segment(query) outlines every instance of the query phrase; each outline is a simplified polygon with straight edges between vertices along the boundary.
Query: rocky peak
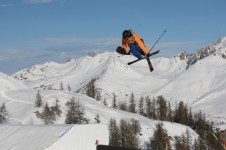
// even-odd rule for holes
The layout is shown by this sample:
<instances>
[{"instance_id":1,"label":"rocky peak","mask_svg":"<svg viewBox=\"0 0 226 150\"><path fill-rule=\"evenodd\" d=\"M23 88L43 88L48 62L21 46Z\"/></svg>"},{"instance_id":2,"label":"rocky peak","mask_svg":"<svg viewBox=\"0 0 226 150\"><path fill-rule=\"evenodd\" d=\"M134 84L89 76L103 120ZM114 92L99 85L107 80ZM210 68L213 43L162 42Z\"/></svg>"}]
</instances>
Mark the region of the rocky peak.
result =
<instances>
[{"instance_id":1,"label":"rocky peak","mask_svg":"<svg viewBox=\"0 0 226 150\"><path fill-rule=\"evenodd\" d=\"M180 51L182 52L177 56L182 60L186 60L187 62L187 69L192 65L196 63L197 61L202 59L211 55L219 55L224 59L226 59L226 37L222 37L224 38L221 38L215 43L211 45L204 48L199 49L196 53L192 54L188 54L184 51Z\"/></svg>"}]
</instances>

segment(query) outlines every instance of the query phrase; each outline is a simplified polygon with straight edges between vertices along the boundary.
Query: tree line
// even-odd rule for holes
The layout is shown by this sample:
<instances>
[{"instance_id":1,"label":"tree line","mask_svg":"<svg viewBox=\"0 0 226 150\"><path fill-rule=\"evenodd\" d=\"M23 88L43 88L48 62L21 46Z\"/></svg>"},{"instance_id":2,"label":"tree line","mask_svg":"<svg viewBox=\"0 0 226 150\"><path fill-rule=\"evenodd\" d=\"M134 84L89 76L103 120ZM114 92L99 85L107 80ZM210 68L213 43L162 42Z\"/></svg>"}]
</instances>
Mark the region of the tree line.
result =
<instances>
[{"instance_id":1,"label":"tree line","mask_svg":"<svg viewBox=\"0 0 226 150\"><path fill-rule=\"evenodd\" d=\"M219 139L220 135L213 127L213 123L206 120L205 114L201 112L195 113L192 112L191 108L186 104L182 101L176 103L174 108L172 108L170 101L166 101L164 97L162 96L155 97L151 99L149 96L141 97L138 104L136 104L134 93L132 92L129 99L129 103L125 102L118 102L115 94L113 92L112 104L112 108L130 112L133 113L137 113L150 119L152 119L164 121L168 121L182 124L188 126L192 129L199 135L199 139L195 139L193 147L190 147L189 133L187 132L179 137L175 137L175 143L174 147L178 150L201 150L210 149L223 150L223 146ZM98 91L95 86L95 80L92 80L88 86L85 94L97 100L97 92ZM162 125L156 125L156 130L162 129ZM166 131L164 129L162 136L165 138ZM98 100L100 100L102 96L98 96ZM104 104L107 105L106 101L104 101ZM159 142L164 144L165 146L165 142ZM100 92L98 92L98 95L100 95ZM114 146L120 146L119 144ZM156 140L154 141L159 143Z\"/></svg>"},{"instance_id":2,"label":"tree line","mask_svg":"<svg viewBox=\"0 0 226 150\"><path fill-rule=\"evenodd\" d=\"M199 138L195 140L192 147L189 145L192 145L191 140L189 140L190 136L187 132L179 137L175 137L175 143L174 147L178 150L204 150L208 149L219 150L224 150L223 146L219 139L219 134L217 134L213 127L213 123L206 120L205 114L201 112L195 113L192 112L191 108L186 104L182 101L176 102L174 109L171 107L171 103L169 101L167 102L163 96L159 96L156 98L151 99L149 96L140 98L138 105L136 103L135 97L133 93L131 93L129 104L125 102L121 102L117 103L117 100L115 95L113 92L112 107L113 108L134 113L137 113L148 118L163 121L168 121L182 124L188 126L196 132L199 136ZM154 147L154 149L165 147L165 138L167 137L167 133L162 124L157 124L152 139L156 139L150 141ZM170 144L169 147L170 150Z\"/></svg>"}]
</instances>

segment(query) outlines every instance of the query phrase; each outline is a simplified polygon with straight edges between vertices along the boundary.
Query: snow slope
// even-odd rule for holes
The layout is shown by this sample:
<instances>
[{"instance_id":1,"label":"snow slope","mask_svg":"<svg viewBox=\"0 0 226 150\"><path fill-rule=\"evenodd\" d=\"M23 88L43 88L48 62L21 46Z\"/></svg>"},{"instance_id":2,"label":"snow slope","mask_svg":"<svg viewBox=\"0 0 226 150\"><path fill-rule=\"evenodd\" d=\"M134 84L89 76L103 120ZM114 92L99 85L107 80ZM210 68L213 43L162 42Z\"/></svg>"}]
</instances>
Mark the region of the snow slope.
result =
<instances>
[{"instance_id":1,"label":"snow slope","mask_svg":"<svg viewBox=\"0 0 226 150\"><path fill-rule=\"evenodd\" d=\"M38 150L42 150L46 148L52 144L57 141L57 140L60 136L68 131L73 126L68 125L54 126L13 126L1 125L0 128L0 133L1 131L0 138L0 146L2 150L15 149L20 150L18 149L29 150L33 149Z\"/></svg>"},{"instance_id":2,"label":"snow slope","mask_svg":"<svg viewBox=\"0 0 226 150\"><path fill-rule=\"evenodd\" d=\"M109 120L112 118L116 119L118 123L122 119L134 119L139 121L142 129L140 135L141 144L149 141L149 138L152 136L155 129L155 125L160 122L146 118L137 114L127 112L107 107L93 99L81 94L69 92L52 90L45 90L41 91L44 102L48 102L50 106L54 104L56 97L59 101L63 114L55 123L59 125L47 126L43 126L43 121L37 118L34 112L43 110L40 108L36 108L31 104L26 103L33 101L36 93L36 90L20 90L18 91L11 91L4 93L4 98L9 101L6 105L11 116L7 124L19 124L17 125L4 125L0 126L0 147L12 148L19 150L23 147L23 149L30 149L30 143L35 150L47 148L49 150L61 150L65 149L70 150L70 149L77 150L75 149L91 150L95 150L95 141L98 137L100 144L108 144L108 128ZM74 98L84 105L85 111L85 117L89 118L91 124L87 125L77 126L64 125L66 109L65 103L71 99L71 97L76 97ZM198 137L196 133L190 128L180 124L167 122L163 122L164 126L168 131L168 135L172 137L178 136L189 130L193 139ZM95 117L98 112L101 122L99 125L95 125ZM17 99L15 98L20 98L25 101L12 101ZM29 126L25 124L32 124ZM24 124L26 125L19 125Z\"/></svg>"},{"instance_id":3,"label":"snow slope","mask_svg":"<svg viewBox=\"0 0 226 150\"><path fill-rule=\"evenodd\" d=\"M101 144L108 144L108 130L107 126L103 125L94 125L69 125L37 126L8 126L4 125L0 126L0 144L1 150L7 150L11 149L16 150L70 150L96 150L96 146L95 143L97 139Z\"/></svg>"},{"instance_id":4,"label":"snow slope","mask_svg":"<svg viewBox=\"0 0 226 150\"><path fill-rule=\"evenodd\" d=\"M48 150L96 150L96 140L98 140L99 144L106 145L108 145L109 141L108 127L105 125L99 125L95 124L93 125L76 125L68 132L63 136L56 142L52 145L49 147L45 149Z\"/></svg>"},{"instance_id":5,"label":"snow slope","mask_svg":"<svg viewBox=\"0 0 226 150\"><path fill-rule=\"evenodd\" d=\"M0 72L0 84L1 82L0 87L0 91L5 90L3 91L14 90L26 88L26 86L22 84L13 78L4 74Z\"/></svg>"}]
</instances>

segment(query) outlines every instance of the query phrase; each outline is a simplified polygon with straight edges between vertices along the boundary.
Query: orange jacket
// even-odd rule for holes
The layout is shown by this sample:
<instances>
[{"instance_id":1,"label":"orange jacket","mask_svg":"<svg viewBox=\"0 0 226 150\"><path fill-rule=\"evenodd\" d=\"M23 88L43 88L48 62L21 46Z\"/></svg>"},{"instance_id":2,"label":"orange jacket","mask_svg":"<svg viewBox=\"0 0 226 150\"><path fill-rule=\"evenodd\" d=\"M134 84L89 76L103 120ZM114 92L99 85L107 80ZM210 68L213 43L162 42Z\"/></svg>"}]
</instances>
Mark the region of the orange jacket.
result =
<instances>
[{"instance_id":1,"label":"orange jacket","mask_svg":"<svg viewBox=\"0 0 226 150\"><path fill-rule=\"evenodd\" d=\"M126 51L127 55L129 52L128 46L129 46L134 43L136 42L141 49L145 54L148 54L149 52L145 46L143 41L139 38L137 34L133 32L132 35L133 33L132 39L129 40L128 38L122 39L122 46Z\"/></svg>"}]
</instances>

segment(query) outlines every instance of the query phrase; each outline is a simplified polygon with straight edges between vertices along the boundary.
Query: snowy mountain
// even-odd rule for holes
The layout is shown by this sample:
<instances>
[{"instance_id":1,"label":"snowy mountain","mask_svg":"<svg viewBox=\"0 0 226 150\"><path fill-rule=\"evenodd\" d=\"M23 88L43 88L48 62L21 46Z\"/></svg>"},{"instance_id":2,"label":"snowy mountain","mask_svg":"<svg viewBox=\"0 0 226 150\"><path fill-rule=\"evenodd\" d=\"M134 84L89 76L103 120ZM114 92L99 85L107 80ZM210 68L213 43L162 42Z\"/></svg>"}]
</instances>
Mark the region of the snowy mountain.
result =
<instances>
[{"instance_id":1,"label":"snowy mountain","mask_svg":"<svg viewBox=\"0 0 226 150\"><path fill-rule=\"evenodd\" d=\"M16 80L11 77L8 76L0 72L0 84L1 82L0 87L0 91L4 90L8 91L9 90L13 90L22 89L26 87L26 86L22 84Z\"/></svg>"},{"instance_id":2,"label":"snowy mountain","mask_svg":"<svg viewBox=\"0 0 226 150\"><path fill-rule=\"evenodd\" d=\"M154 72L150 73L145 60L136 63L128 67L127 62L136 59L132 56L122 56L112 52L106 52L93 57L87 56L77 59L72 59L71 61L64 64L59 64L52 62L34 66L16 73L12 76L31 88L58 90L63 83L65 89L67 89L68 84L71 87L72 91L82 93L92 79L96 80L95 84L101 93L102 99L107 99L110 104L114 93L120 101L128 101L129 95L133 92L137 100L138 101L141 96L149 96L154 97L162 95L173 104L181 100L187 103L196 111L202 110L209 115L212 119L221 117L224 121L225 112L224 109L226 104L223 101L226 94L224 91L226 90L226 58L226 36L214 44L199 50L194 54L187 54L184 52L173 58L157 58L152 60L155 70Z\"/></svg>"},{"instance_id":3,"label":"snowy mountain","mask_svg":"<svg viewBox=\"0 0 226 150\"><path fill-rule=\"evenodd\" d=\"M187 54L183 52L177 56L172 58L156 58L151 60L155 70L150 73L146 60L140 61L130 66L127 65L127 62L134 60L135 56L122 56L112 52L107 52L91 56L85 56L78 59L72 59L66 63L60 64L52 62L36 65L20 71L9 77L1 73L0 78L1 83L0 88L0 104L5 103L10 114L10 118L7 123L9 124L38 125L43 126L43 121L37 117L34 112L43 110L34 106L37 92L39 90L41 94L43 102L47 103L51 106L55 104L56 99L59 100L60 107L63 112L61 117L57 118L56 124L64 124L65 120L65 116L67 108L65 104L73 97L84 105L86 114L92 124L96 123L95 117L98 113L102 124L106 127L112 117L119 121L126 118L130 119L132 118L140 121L142 129L141 138L142 142L149 141L150 136L152 136L155 125L158 121L149 119L140 115L111 108L112 103L113 93L115 94L118 101L129 103L130 93L134 93L137 104L141 96L155 97L162 95L173 105L182 100L190 106L194 112L201 110L208 115L208 119L212 119L216 125L226 121L226 113L224 99L226 96L226 58L226 36L212 45L199 50L194 54ZM188 127L176 123L164 122L164 127L168 130L168 134L173 137L185 133L187 128L191 133L193 138L197 137L196 133ZM101 95L101 101L97 101L83 94L92 80L95 80L95 85ZM52 149L60 149L60 145L66 142L58 136L49 137L52 142L47 142L48 147L52 146ZM25 127L9 126L0 126L0 130L8 129L9 130L19 130L26 131L30 126ZM17 137L9 136L4 138L16 140ZM66 126L59 129L63 132L69 128ZM108 102L108 106L103 105L104 100ZM31 129L38 133L38 127ZM74 137L72 133L67 136ZM69 86L71 90L67 90ZM107 144L106 140L103 144ZM0 146L2 144L0 139Z\"/></svg>"},{"instance_id":4,"label":"snowy mountain","mask_svg":"<svg viewBox=\"0 0 226 150\"><path fill-rule=\"evenodd\" d=\"M219 39L217 42L210 46L203 48L199 50L194 54L188 54L184 51L179 54L179 57L182 59L187 61L187 68L198 61L199 60L211 55L218 55L222 57L224 59L226 59L226 37Z\"/></svg>"}]
</instances>

